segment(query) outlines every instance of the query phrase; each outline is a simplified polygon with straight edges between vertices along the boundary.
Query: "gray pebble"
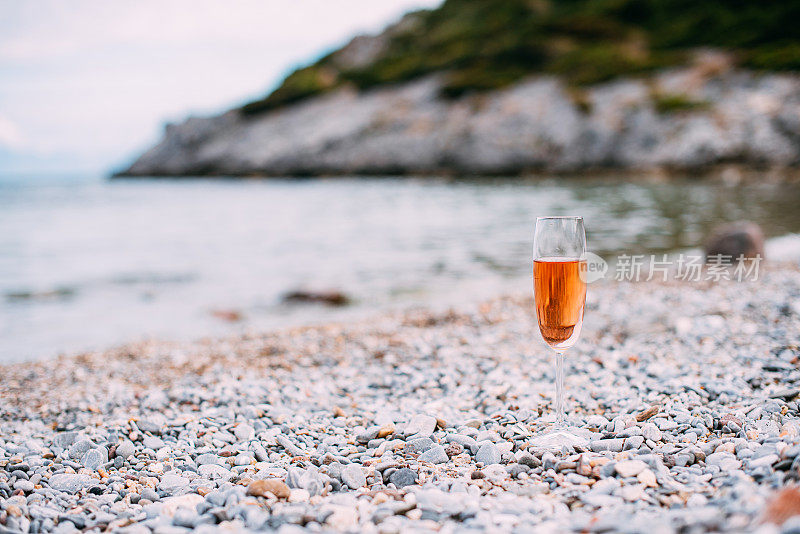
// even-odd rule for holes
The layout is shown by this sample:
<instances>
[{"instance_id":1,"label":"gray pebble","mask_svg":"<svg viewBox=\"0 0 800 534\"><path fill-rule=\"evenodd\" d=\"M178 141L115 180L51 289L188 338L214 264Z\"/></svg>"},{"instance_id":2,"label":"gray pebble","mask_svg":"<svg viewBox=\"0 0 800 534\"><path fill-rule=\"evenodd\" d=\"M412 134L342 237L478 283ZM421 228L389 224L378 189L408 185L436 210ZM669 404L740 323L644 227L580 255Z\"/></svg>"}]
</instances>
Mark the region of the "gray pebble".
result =
<instances>
[{"instance_id":1,"label":"gray pebble","mask_svg":"<svg viewBox=\"0 0 800 534\"><path fill-rule=\"evenodd\" d=\"M435 464L445 463L449 459L445 450L442 446L437 444L432 446L425 452L416 459L421 462L427 462Z\"/></svg>"},{"instance_id":2,"label":"gray pebble","mask_svg":"<svg viewBox=\"0 0 800 534\"><path fill-rule=\"evenodd\" d=\"M78 492L79 490L92 484L93 480L88 475L66 474L56 474L51 477L48 482L50 487L57 491L74 494Z\"/></svg>"},{"instance_id":3,"label":"gray pebble","mask_svg":"<svg viewBox=\"0 0 800 534\"><path fill-rule=\"evenodd\" d=\"M621 438L611 438L609 439L601 439L590 442L590 449L594 452L604 452L602 451L621 452L623 449L625 440Z\"/></svg>"},{"instance_id":4,"label":"gray pebble","mask_svg":"<svg viewBox=\"0 0 800 534\"><path fill-rule=\"evenodd\" d=\"M661 441L662 437L662 433L656 425L650 422L644 424L642 428L642 434L646 440L650 440L654 442Z\"/></svg>"},{"instance_id":5,"label":"gray pebble","mask_svg":"<svg viewBox=\"0 0 800 534\"><path fill-rule=\"evenodd\" d=\"M402 468L393 472L389 478L390 482L398 488L402 488L408 486L416 484L417 478L417 473L408 468Z\"/></svg>"},{"instance_id":6,"label":"gray pebble","mask_svg":"<svg viewBox=\"0 0 800 534\"><path fill-rule=\"evenodd\" d=\"M96 470L108 461L108 451L103 447L98 447L87 451L81 458L81 464L88 469L92 470Z\"/></svg>"},{"instance_id":7,"label":"gray pebble","mask_svg":"<svg viewBox=\"0 0 800 534\"><path fill-rule=\"evenodd\" d=\"M94 443L89 440L84 438L77 441L69 448L69 457L76 460L81 458L88 451L94 447Z\"/></svg>"},{"instance_id":8,"label":"gray pebble","mask_svg":"<svg viewBox=\"0 0 800 534\"><path fill-rule=\"evenodd\" d=\"M643 445L644 441L644 437L640 435L635 435L625 439L624 447L623 450L630 450L637 449Z\"/></svg>"},{"instance_id":9,"label":"gray pebble","mask_svg":"<svg viewBox=\"0 0 800 534\"><path fill-rule=\"evenodd\" d=\"M165 473L162 477L158 485L158 489L167 493L172 493L189 485L189 479L177 474L169 473Z\"/></svg>"},{"instance_id":10,"label":"gray pebble","mask_svg":"<svg viewBox=\"0 0 800 534\"><path fill-rule=\"evenodd\" d=\"M127 440L122 440L117 446L115 452L116 455L124 459L126 459L131 456L135 453L135 446L131 441Z\"/></svg>"},{"instance_id":11,"label":"gray pebble","mask_svg":"<svg viewBox=\"0 0 800 534\"><path fill-rule=\"evenodd\" d=\"M212 464L221 465L223 464L223 459L217 455L209 453L198 455L194 462L199 466Z\"/></svg>"},{"instance_id":12,"label":"gray pebble","mask_svg":"<svg viewBox=\"0 0 800 534\"><path fill-rule=\"evenodd\" d=\"M28 480L22 479L15 482L13 486L15 490L21 490L27 493L34 491L34 484Z\"/></svg>"},{"instance_id":13,"label":"gray pebble","mask_svg":"<svg viewBox=\"0 0 800 534\"><path fill-rule=\"evenodd\" d=\"M419 454L424 452L428 450L432 447L434 443L431 439L427 437L423 437L407 442L404 449L407 454Z\"/></svg>"},{"instance_id":14,"label":"gray pebble","mask_svg":"<svg viewBox=\"0 0 800 534\"><path fill-rule=\"evenodd\" d=\"M447 441L451 443L456 443L461 445L465 448L469 450L472 454L476 453L479 447L477 441L472 437L465 435L461 434L449 433L446 437Z\"/></svg>"},{"instance_id":15,"label":"gray pebble","mask_svg":"<svg viewBox=\"0 0 800 534\"><path fill-rule=\"evenodd\" d=\"M417 435L421 437L428 437L434 433L437 424L435 418L424 414L418 414L411 419L404 431L405 436Z\"/></svg>"},{"instance_id":16,"label":"gray pebble","mask_svg":"<svg viewBox=\"0 0 800 534\"><path fill-rule=\"evenodd\" d=\"M143 439L143 443L144 447L150 449L157 450L161 448L165 445L164 441L160 438L156 436L145 436Z\"/></svg>"},{"instance_id":17,"label":"gray pebble","mask_svg":"<svg viewBox=\"0 0 800 534\"><path fill-rule=\"evenodd\" d=\"M357 489L366 485L366 477L361 467L355 464L350 464L341 469L341 482L345 484L352 489Z\"/></svg>"},{"instance_id":18,"label":"gray pebble","mask_svg":"<svg viewBox=\"0 0 800 534\"><path fill-rule=\"evenodd\" d=\"M233 428L233 432L236 437L239 441L248 441L253 439L255 435L255 431L253 427L247 424L242 423Z\"/></svg>"},{"instance_id":19,"label":"gray pebble","mask_svg":"<svg viewBox=\"0 0 800 534\"><path fill-rule=\"evenodd\" d=\"M140 499L146 499L155 503L160 500L159 496L153 489L149 488L143 488L140 493Z\"/></svg>"},{"instance_id":20,"label":"gray pebble","mask_svg":"<svg viewBox=\"0 0 800 534\"><path fill-rule=\"evenodd\" d=\"M184 507L181 507L176 510L173 517L173 524L177 526L188 528L194 528L199 517L196 512Z\"/></svg>"},{"instance_id":21,"label":"gray pebble","mask_svg":"<svg viewBox=\"0 0 800 534\"><path fill-rule=\"evenodd\" d=\"M56 434L53 440L53 446L63 449L68 449L74 444L78 437L78 433L73 431L68 431L64 432L60 432Z\"/></svg>"},{"instance_id":22,"label":"gray pebble","mask_svg":"<svg viewBox=\"0 0 800 534\"><path fill-rule=\"evenodd\" d=\"M475 461L481 463L485 466L500 463L501 459L501 455L496 445L490 442L483 442L479 448L475 455Z\"/></svg>"}]
</instances>

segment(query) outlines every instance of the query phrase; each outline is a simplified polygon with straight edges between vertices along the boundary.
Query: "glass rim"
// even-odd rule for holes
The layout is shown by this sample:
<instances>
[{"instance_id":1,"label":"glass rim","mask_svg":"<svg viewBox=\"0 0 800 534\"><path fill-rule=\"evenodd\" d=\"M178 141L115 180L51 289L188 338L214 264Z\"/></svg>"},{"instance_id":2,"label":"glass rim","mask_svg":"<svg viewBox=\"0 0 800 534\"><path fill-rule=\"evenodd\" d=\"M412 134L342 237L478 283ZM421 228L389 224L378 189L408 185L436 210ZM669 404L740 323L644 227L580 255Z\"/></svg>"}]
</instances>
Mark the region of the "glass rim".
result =
<instances>
[{"instance_id":1,"label":"glass rim","mask_svg":"<svg viewBox=\"0 0 800 534\"><path fill-rule=\"evenodd\" d=\"M540 220L557 219L564 219L583 220L583 216L544 216L540 217L537 217L536 221Z\"/></svg>"}]
</instances>

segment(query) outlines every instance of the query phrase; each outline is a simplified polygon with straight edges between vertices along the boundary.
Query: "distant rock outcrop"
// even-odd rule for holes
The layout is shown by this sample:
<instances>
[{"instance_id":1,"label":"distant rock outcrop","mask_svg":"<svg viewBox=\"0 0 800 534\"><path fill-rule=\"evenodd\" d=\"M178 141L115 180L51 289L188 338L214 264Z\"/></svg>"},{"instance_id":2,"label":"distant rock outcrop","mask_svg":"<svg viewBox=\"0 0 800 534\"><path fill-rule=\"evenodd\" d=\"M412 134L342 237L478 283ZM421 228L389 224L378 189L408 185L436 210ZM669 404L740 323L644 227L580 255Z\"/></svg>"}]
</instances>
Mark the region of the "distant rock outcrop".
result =
<instances>
[{"instance_id":1,"label":"distant rock outcrop","mask_svg":"<svg viewBox=\"0 0 800 534\"><path fill-rule=\"evenodd\" d=\"M603 3L595 0L444 0L437 8L408 13L376 35L355 37L346 45L292 71L271 92L218 117L189 119L182 124L168 126L162 141L135 161L122 175L295 175L392 174L568 172L596 168L660 168L693 169L721 163L742 163L758 166L784 166L800 164L800 77L800 49L796 22L800 17L800 0L745 2L729 0L623 0Z\"/></svg>"},{"instance_id":2,"label":"distant rock outcrop","mask_svg":"<svg viewBox=\"0 0 800 534\"><path fill-rule=\"evenodd\" d=\"M760 74L727 68L708 69L710 55L693 66L665 71L648 78L628 78L597 85L577 91L551 76L533 76L506 88L452 100L440 98L440 77L433 75L408 83L362 92L343 88L264 113L248 115L236 110L211 118L191 118L180 124L167 126L163 139L120 174L129 176L244 175L292 176L309 175L444 173L500 174L536 171L567 172L596 168L652 168L693 169L730 162L764 166L788 166L800 163L800 78L790 74Z\"/></svg>"}]
</instances>

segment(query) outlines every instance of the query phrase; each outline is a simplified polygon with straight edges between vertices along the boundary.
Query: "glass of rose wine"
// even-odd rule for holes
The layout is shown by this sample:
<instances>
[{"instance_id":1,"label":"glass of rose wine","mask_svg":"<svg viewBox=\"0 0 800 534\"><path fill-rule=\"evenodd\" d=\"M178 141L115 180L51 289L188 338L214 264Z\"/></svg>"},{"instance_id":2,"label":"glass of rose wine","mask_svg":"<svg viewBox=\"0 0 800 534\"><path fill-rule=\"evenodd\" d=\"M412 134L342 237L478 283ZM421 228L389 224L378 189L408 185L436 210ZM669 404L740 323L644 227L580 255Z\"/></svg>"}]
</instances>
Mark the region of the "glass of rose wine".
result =
<instances>
[{"instance_id":1,"label":"glass of rose wine","mask_svg":"<svg viewBox=\"0 0 800 534\"><path fill-rule=\"evenodd\" d=\"M534 236L533 259L534 298L539 328L544 341L556 352L555 378L556 386L555 406L556 420L552 426L534 438L533 443L538 446L558 448L585 444L586 440L568 424L565 411L564 374L564 352L575 344L579 337L583 320L586 293L585 262L586 240L582 217L538 217L536 223Z\"/></svg>"}]
</instances>

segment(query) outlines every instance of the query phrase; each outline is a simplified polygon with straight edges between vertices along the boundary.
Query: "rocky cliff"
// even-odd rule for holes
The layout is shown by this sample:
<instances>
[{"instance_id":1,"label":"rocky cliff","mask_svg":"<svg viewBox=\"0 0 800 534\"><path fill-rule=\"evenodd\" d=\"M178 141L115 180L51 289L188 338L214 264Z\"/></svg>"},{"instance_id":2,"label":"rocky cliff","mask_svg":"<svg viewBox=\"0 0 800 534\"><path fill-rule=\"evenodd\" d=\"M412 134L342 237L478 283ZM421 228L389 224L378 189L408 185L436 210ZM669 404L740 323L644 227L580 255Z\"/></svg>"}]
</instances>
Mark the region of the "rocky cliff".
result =
<instances>
[{"instance_id":1,"label":"rocky cliff","mask_svg":"<svg viewBox=\"0 0 800 534\"><path fill-rule=\"evenodd\" d=\"M167 126L163 140L136 160L123 175L279 175L448 173L493 174L538 171L572 171L600 167L690 169L726 162L776 166L796 165L800 160L800 78L792 75L760 75L734 70L709 73L707 67L702 65L665 72L648 79L625 79L589 87L579 95L552 76L531 77L507 88L449 101L438 97L441 80L437 75L400 85L361 93L346 88L252 117L235 110L216 117L187 119L183 124Z\"/></svg>"},{"instance_id":2,"label":"rocky cliff","mask_svg":"<svg viewBox=\"0 0 800 534\"><path fill-rule=\"evenodd\" d=\"M800 70L800 0L745 2L733 0L446 0L438 9L409 14L377 36L360 36L344 47L288 75L274 92L218 117L190 119L167 128L163 139L122 173L128 175L281 175L435 173L495 174L534 171L567 171L604 167L631 168L667 167L687 169L727 162L769 166L800 164L800 79L794 72Z\"/></svg>"}]
</instances>

